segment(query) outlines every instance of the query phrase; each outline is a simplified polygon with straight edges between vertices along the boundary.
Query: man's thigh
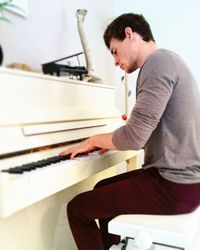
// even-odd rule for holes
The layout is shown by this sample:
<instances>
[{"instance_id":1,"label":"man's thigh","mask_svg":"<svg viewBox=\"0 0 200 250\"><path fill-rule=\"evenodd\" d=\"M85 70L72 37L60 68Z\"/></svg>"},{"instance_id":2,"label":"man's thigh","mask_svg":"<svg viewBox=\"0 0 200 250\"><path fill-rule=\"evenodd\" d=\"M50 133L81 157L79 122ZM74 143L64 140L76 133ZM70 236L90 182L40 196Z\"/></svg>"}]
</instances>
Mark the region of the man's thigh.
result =
<instances>
[{"instance_id":1,"label":"man's thigh","mask_svg":"<svg viewBox=\"0 0 200 250\"><path fill-rule=\"evenodd\" d=\"M160 184L160 179L159 175L155 174L148 170L143 170L145 171L136 172L130 176L124 175L119 176L115 178L109 178L106 185L100 186L91 191L85 192L77 196L74 201L77 203L77 208L83 215L92 220L99 218L107 218L116 216L120 214L138 213L159 214L168 214L172 213L171 208L169 204L171 197L166 195L166 191Z\"/></svg>"}]
</instances>

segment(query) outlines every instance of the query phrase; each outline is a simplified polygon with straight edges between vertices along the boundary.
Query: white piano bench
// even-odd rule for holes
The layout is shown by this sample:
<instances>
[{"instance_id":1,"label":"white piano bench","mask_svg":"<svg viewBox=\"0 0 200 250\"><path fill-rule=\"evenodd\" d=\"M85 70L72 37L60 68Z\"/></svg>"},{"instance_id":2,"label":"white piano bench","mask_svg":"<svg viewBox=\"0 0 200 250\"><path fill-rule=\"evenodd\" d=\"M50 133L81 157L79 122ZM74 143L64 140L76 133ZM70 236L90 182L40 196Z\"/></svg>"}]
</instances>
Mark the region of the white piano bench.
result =
<instances>
[{"instance_id":1,"label":"white piano bench","mask_svg":"<svg viewBox=\"0 0 200 250\"><path fill-rule=\"evenodd\" d=\"M200 205L196 210L190 213L178 215L145 215L141 214L121 215L116 217L110 221L108 227L108 231L113 234L119 235L124 238L125 244L120 243L119 245L113 245L109 250L200 250Z\"/></svg>"}]
</instances>

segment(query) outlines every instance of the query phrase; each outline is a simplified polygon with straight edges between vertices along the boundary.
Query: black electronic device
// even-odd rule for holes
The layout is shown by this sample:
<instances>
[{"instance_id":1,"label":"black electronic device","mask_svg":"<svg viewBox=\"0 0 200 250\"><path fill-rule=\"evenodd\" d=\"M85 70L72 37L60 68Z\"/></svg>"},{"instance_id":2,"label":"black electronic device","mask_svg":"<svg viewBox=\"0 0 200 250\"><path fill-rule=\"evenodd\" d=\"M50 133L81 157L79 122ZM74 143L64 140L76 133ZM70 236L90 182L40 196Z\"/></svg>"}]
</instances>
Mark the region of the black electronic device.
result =
<instances>
[{"instance_id":1,"label":"black electronic device","mask_svg":"<svg viewBox=\"0 0 200 250\"><path fill-rule=\"evenodd\" d=\"M44 74L49 74L53 75L56 74L57 76L66 75L66 74L70 76L68 77L72 77L74 76L78 78L79 80L83 80L83 76L87 74L88 72L84 66L80 66L80 64L78 56L84 53L82 52L80 52L75 54L62 58L49 62L42 64L42 70ZM69 59L74 57L77 57L78 62L79 66L72 66L65 64L59 64L58 62Z\"/></svg>"}]
</instances>

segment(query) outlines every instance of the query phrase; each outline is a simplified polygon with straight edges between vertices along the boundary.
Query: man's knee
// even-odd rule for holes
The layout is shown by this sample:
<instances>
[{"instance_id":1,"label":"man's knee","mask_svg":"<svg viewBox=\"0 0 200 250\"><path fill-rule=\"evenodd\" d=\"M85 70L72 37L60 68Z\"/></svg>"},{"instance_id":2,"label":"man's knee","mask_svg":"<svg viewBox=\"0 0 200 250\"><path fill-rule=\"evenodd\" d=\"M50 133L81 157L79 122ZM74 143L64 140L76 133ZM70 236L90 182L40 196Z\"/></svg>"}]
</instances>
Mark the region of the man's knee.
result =
<instances>
[{"instance_id":1,"label":"man's knee","mask_svg":"<svg viewBox=\"0 0 200 250\"><path fill-rule=\"evenodd\" d=\"M100 180L102 181L97 182L94 187L93 189L94 189L104 186L103 183L104 185L104 180Z\"/></svg>"},{"instance_id":2,"label":"man's knee","mask_svg":"<svg viewBox=\"0 0 200 250\"><path fill-rule=\"evenodd\" d=\"M81 200L81 194L79 194L73 198L69 203L68 201L67 208L67 212L68 216L73 215L76 213L77 213L78 209L80 208Z\"/></svg>"}]
</instances>

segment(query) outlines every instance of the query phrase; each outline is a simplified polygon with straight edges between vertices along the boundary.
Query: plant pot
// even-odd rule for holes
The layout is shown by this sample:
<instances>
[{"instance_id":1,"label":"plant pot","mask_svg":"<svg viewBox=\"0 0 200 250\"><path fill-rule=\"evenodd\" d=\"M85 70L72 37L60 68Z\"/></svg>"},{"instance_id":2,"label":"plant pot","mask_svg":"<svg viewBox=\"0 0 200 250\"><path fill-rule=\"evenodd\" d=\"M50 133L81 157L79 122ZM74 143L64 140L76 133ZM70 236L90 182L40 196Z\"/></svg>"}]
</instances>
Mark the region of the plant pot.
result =
<instances>
[{"instance_id":1,"label":"plant pot","mask_svg":"<svg viewBox=\"0 0 200 250\"><path fill-rule=\"evenodd\" d=\"M2 64L3 60L3 51L1 47L1 44L0 47L0 66Z\"/></svg>"}]
</instances>

